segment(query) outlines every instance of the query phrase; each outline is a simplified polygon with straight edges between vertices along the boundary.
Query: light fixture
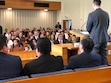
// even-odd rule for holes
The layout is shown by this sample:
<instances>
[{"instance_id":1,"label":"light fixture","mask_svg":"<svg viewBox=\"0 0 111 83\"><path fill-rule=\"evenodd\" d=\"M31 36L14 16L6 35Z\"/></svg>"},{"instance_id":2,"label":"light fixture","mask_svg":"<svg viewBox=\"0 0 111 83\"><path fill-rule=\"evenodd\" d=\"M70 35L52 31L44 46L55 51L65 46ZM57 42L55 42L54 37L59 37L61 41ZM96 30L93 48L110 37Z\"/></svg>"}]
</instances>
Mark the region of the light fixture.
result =
<instances>
[{"instance_id":1,"label":"light fixture","mask_svg":"<svg viewBox=\"0 0 111 83\"><path fill-rule=\"evenodd\" d=\"M8 11L11 11L13 9L11 8L7 8Z\"/></svg>"},{"instance_id":2,"label":"light fixture","mask_svg":"<svg viewBox=\"0 0 111 83\"><path fill-rule=\"evenodd\" d=\"M49 11L47 10L49 9L44 9L45 12Z\"/></svg>"}]
</instances>

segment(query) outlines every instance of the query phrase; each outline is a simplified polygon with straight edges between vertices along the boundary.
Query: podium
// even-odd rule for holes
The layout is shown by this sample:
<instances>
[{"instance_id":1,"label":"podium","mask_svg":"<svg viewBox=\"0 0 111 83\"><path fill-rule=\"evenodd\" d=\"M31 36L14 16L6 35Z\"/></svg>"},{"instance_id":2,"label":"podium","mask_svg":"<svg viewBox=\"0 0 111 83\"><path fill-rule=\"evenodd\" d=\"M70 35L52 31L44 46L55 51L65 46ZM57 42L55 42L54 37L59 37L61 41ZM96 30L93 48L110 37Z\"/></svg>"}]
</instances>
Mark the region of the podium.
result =
<instances>
[{"instance_id":1,"label":"podium","mask_svg":"<svg viewBox=\"0 0 111 83\"><path fill-rule=\"evenodd\" d=\"M73 30L69 31L70 33L77 36L78 38L79 36L81 41L85 36L89 36L89 33L85 30Z\"/></svg>"}]
</instances>

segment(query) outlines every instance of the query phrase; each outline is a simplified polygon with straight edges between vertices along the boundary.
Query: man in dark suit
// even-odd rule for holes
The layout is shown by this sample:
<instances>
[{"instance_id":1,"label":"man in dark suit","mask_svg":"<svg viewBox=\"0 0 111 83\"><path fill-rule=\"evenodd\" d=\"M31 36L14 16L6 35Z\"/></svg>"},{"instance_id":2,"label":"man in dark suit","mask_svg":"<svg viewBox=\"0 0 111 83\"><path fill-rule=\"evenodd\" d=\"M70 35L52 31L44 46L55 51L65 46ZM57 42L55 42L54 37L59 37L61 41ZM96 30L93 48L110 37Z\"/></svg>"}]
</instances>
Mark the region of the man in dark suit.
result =
<instances>
[{"instance_id":1,"label":"man in dark suit","mask_svg":"<svg viewBox=\"0 0 111 83\"><path fill-rule=\"evenodd\" d=\"M87 30L90 34L90 37L93 39L94 43L93 53L94 52L99 53L101 55L102 59L102 64L108 64L107 55L107 48L108 36L108 32L107 32L109 25L109 17L108 13L104 11L100 8L101 2L101 0L95 0L93 1L93 5L94 11L93 12L89 14L87 24L86 28L87 26Z\"/></svg>"},{"instance_id":2,"label":"man in dark suit","mask_svg":"<svg viewBox=\"0 0 111 83\"><path fill-rule=\"evenodd\" d=\"M2 34L2 26L0 24L0 34Z\"/></svg>"},{"instance_id":3,"label":"man in dark suit","mask_svg":"<svg viewBox=\"0 0 111 83\"><path fill-rule=\"evenodd\" d=\"M68 43L68 40L63 38L63 34L60 33L58 36L57 40L54 41L54 44L59 44Z\"/></svg>"},{"instance_id":4,"label":"man in dark suit","mask_svg":"<svg viewBox=\"0 0 111 83\"><path fill-rule=\"evenodd\" d=\"M34 31L33 40L34 38L37 42L37 40L40 36L40 31L39 30L36 30Z\"/></svg>"},{"instance_id":5,"label":"man in dark suit","mask_svg":"<svg viewBox=\"0 0 111 83\"><path fill-rule=\"evenodd\" d=\"M70 57L68 65L67 64L66 69L70 69L81 68L86 68L91 67L98 66L102 64L102 59L100 55L95 53L93 53L91 52L93 48L94 44L92 39L90 38L86 38L82 40L81 41L79 47L79 49L81 53L77 55L73 56Z\"/></svg>"},{"instance_id":6,"label":"man in dark suit","mask_svg":"<svg viewBox=\"0 0 111 83\"><path fill-rule=\"evenodd\" d=\"M24 70L25 74L27 75L40 73L51 72L61 70L63 69L63 61L61 56L55 57L57 56L50 55L51 49L51 43L49 39L45 37L46 38L39 38L37 41L36 51L38 58L39 59L36 59L26 64L25 63Z\"/></svg>"},{"instance_id":7,"label":"man in dark suit","mask_svg":"<svg viewBox=\"0 0 111 83\"><path fill-rule=\"evenodd\" d=\"M61 26L59 22L58 22L55 27L57 29L61 29Z\"/></svg>"},{"instance_id":8,"label":"man in dark suit","mask_svg":"<svg viewBox=\"0 0 111 83\"><path fill-rule=\"evenodd\" d=\"M59 22L55 25L55 29L56 33L60 28L61 30L61 24Z\"/></svg>"},{"instance_id":9,"label":"man in dark suit","mask_svg":"<svg viewBox=\"0 0 111 83\"><path fill-rule=\"evenodd\" d=\"M11 78L16 77L21 75L22 71L22 65L20 57L16 56L14 56L7 54L8 50L6 42L6 37L2 35L0 35L0 80Z\"/></svg>"}]
</instances>

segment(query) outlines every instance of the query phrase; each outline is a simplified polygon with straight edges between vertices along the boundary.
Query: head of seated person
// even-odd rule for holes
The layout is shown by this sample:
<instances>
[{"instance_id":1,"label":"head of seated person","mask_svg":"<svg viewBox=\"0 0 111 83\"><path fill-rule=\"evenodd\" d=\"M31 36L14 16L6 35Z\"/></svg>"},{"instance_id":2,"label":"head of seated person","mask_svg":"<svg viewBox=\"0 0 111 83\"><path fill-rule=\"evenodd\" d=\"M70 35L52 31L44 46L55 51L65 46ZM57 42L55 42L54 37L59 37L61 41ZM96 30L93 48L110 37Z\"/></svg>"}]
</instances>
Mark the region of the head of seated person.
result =
<instances>
[{"instance_id":1,"label":"head of seated person","mask_svg":"<svg viewBox=\"0 0 111 83\"><path fill-rule=\"evenodd\" d=\"M28 75L40 73L44 73L49 72L58 71L63 69L63 61L61 56L57 56L57 57L53 55L50 55L51 49L51 43L49 39L45 37L43 38L38 38L36 48L37 59L33 60L30 62L26 64L25 63L24 70L25 74Z\"/></svg>"},{"instance_id":2,"label":"head of seated person","mask_svg":"<svg viewBox=\"0 0 111 83\"><path fill-rule=\"evenodd\" d=\"M94 46L94 43L92 39L88 37L86 38L85 38L81 40L79 45L79 49L81 53L84 52L91 52Z\"/></svg>"},{"instance_id":3,"label":"head of seated person","mask_svg":"<svg viewBox=\"0 0 111 83\"><path fill-rule=\"evenodd\" d=\"M38 56L44 55L47 56L45 55L50 55L51 49L51 43L49 39L45 37L44 38L40 38L37 40L36 51L36 52Z\"/></svg>"},{"instance_id":4,"label":"head of seated person","mask_svg":"<svg viewBox=\"0 0 111 83\"><path fill-rule=\"evenodd\" d=\"M14 39L13 42L13 44L11 48L10 47L10 52L13 52L24 51L24 49L23 45L20 41L19 39Z\"/></svg>"},{"instance_id":5,"label":"head of seated person","mask_svg":"<svg viewBox=\"0 0 111 83\"><path fill-rule=\"evenodd\" d=\"M1 35L0 36L0 52L8 53L7 42L7 38L5 36Z\"/></svg>"},{"instance_id":6,"label":"head of seated person","mask_svg":"<svg viewBox=\"0 0 111 83\"><path fill-rule=\"evenodd\" d=\"M54 44L59 44L68 43L68 40L63 37L63 34L59 33L61 34L58 34L58 36L57 40L54 41Z\"/></svg>"},{"instance_id":7,"label":"head of seated person","mask_svg":"<svg viewBox=\"0 0 111 83\"><path fill-rule=\"evenodd\" d=\"M92 50L94 46L94 43L92 39L88 37L86 38L85 38L80 41L79 48L80 54L78 54L74 56L72 56L70 57L68 65L65 66L65 69L69 69L84 68L93 67L98 66L102 64L102 60L100 55L96 53L93 53Z\"/></svg>"}]
</instances>

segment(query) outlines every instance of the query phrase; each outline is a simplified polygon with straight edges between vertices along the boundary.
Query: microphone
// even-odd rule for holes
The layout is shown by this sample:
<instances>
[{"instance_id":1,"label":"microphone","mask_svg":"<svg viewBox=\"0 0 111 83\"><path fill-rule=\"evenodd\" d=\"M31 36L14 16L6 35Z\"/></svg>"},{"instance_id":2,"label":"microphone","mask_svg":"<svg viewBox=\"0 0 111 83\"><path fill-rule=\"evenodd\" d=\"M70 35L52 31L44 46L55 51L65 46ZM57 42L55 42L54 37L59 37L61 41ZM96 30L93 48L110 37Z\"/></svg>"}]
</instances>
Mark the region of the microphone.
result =
<instances>
[{"instance_id":1,"label":"microphone","mask_svg":"<svg viewBox=\"0 0 111 83\"><path fill-rule=\"evenodd\" d=\"M87 22L86 20L82 25L81 27L81 31L83 31L83 29L82 29Z\"/></svg>"}]
</instances>

